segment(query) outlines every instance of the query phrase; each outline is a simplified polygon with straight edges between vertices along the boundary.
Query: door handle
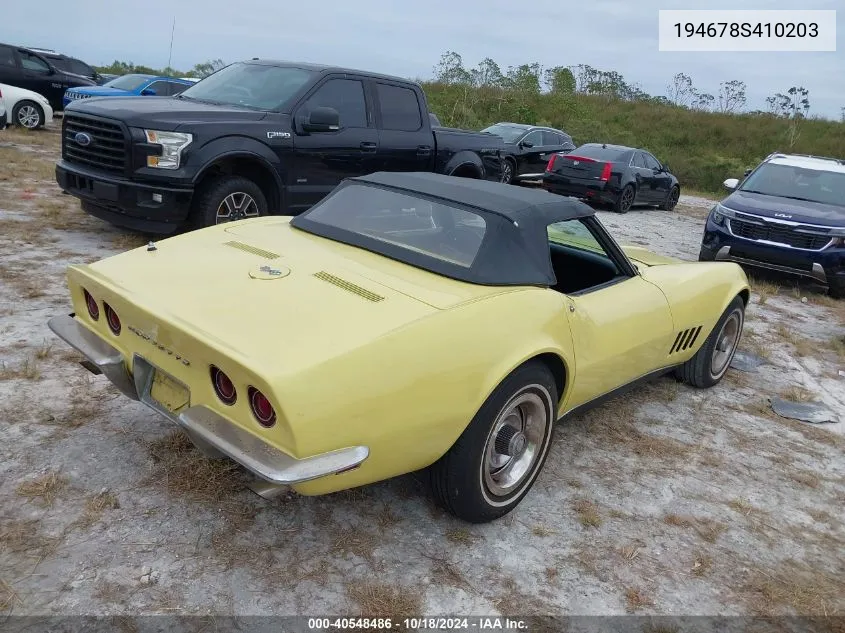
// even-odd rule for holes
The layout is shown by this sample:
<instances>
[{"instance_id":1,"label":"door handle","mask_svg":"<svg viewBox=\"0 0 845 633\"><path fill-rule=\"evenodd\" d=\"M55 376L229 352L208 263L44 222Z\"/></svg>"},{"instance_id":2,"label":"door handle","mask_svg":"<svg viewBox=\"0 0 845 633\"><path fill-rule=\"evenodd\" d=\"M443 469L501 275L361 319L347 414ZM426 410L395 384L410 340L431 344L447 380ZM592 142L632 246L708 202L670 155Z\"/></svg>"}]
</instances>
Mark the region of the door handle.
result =
<instances>
[{"instance_id":1,"label":"door handle","mask_svg":"<svg viewBox=\"0 0 845 633\"><path fill-rule=\"evenodd\" d=\"M377 143L371 142L361 142L360 147L363 151L368 152L375 152L377 148Z\"/></svg>"},{"instance_id":2,"label":"door handle","mask_svg":"<svg viewBox=\"0 0 845 633\"><path fill-rule=\"evenodd\" d=\"M417 155L420 156L429 156L431 153L431 149L433 149L429 146L422 145L417 147Z\"/></svg>"}]
</instances>

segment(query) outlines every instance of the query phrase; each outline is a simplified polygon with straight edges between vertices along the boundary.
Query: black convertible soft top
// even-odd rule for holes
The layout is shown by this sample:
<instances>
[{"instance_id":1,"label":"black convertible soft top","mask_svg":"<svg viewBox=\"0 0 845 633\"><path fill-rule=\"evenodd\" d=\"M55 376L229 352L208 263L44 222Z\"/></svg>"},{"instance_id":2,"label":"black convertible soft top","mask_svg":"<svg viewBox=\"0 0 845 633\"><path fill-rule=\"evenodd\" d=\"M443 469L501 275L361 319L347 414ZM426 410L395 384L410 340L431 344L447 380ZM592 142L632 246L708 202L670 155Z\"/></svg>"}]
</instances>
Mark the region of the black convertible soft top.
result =
<instances>
[{"instance_id":1,"label":"black convertible soft top","mask_svg":"<svg viewBox=\"0 0 845 633\"><path fill-rule=\"evenodd\" d=\"M420 172L377 172L370 175L345 179L332 193L307 211L291 220L291 225L314 234L378 253L423 269L466 282L484 285L518 285L553 286L556 282L551 262L547 227L554 223L593 216L593 209L581 201L540 190L487 181ZM308 217L325 205L343 204L344 189L354 185L365 185L468 209L484 218L486 229L477 256L468 268L421 253L375 239L367 235L322 222Z\"/></svg>"}]
</instances>

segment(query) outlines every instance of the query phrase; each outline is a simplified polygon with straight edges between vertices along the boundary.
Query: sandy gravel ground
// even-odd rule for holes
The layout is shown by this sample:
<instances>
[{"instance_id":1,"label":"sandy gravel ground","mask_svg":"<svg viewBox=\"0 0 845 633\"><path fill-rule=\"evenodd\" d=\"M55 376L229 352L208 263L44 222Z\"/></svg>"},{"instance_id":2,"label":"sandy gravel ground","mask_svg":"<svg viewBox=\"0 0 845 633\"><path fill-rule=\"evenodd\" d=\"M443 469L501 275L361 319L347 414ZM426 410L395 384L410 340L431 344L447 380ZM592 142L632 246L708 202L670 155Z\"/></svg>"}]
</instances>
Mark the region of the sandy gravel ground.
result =
<instances>
[{"instance_id":1,"label":"sandy gravel ground","mask_svg":"<svg viewBox=\"0 0 845 633\"><path fill-rule=\"evenodd\" d=\"M845 416L845 305L786 279L756 280L742 348L767 359L755 374L732 371L716 389L698 392L667 378L559 427L549 461L534 490L514 513L494 524L468 527L434 508L420 477L410 476L328 497L263 500L242 487L247 476L230 462L203 460L169 424L79 367L77 359L45 326L50 315L69 312L63 269L69 263L90 261L144 243L144 237L118 230L82 214L75 199L60 195L51 175L58 152L58 132L36 133L0 132L0 616L4 614L492 614L832 614L845 612L845 532L842 509L845 502L844 423L813 425L777 417L768 404L769 397L820 401ZM712 201L685 198L677 211L635 210L625 215L599 214L620 241L695 260L704 216Z\"/></svg>"}]
</instances>

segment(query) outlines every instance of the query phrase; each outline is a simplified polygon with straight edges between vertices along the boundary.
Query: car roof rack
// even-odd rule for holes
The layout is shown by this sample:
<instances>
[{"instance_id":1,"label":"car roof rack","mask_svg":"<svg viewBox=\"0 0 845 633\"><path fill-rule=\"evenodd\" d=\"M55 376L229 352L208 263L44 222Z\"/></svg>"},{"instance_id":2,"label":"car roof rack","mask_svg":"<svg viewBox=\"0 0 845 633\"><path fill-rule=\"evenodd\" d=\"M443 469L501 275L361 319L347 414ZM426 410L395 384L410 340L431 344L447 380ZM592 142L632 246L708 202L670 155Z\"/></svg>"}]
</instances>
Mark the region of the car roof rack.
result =
<instances>
[{"instance_id":1,"label":"car roof rack","mask_svg":"<svg viewBox=\"0 0 845 633\"><path fill-rule=\"evenodd\" d=\"M806 154L789 154L781 152L775 152L766 157L766 161L776 158L801 157L835 162L840 165L845 165L845 159L840 159L832 157L821 156Z\"/></svg>"}]
</instances>

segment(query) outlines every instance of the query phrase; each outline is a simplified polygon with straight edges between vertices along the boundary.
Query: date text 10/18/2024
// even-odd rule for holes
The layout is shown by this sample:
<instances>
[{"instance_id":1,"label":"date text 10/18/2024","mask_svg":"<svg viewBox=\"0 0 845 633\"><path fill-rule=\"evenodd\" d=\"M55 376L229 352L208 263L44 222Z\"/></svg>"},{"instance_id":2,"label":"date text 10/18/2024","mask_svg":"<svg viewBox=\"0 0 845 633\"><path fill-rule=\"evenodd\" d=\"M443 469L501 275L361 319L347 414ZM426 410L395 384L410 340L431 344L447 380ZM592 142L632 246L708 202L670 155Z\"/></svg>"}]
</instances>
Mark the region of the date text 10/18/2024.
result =
<instances>
[{"instance_id":1,"label":"date text 10/18/2024","mask_svg":"<svg viewBox=\"0 0 845 633\"><path fill-rule=\"evenodd\" d=\"M435 617L403 618L398 620L391 618L308 618L307 628L312 631L327 630L348 630L377 628L381 630L394 630L403 632L422 631L500 630L521 631L529 633L529 625L525 620L506 617L483 617L477 616L472 618L460 617Z\"/></svg>"},{"instance_id":2,"label":"date text 10/18/2024","mask_svg":"<svg viewBox=\"0 0 845 633\"><path fill-rule=\"evenodd\" d=\"M736 52L836 52L836 10L659 10L659 51Z\"/></svg>"}]
</instances>

